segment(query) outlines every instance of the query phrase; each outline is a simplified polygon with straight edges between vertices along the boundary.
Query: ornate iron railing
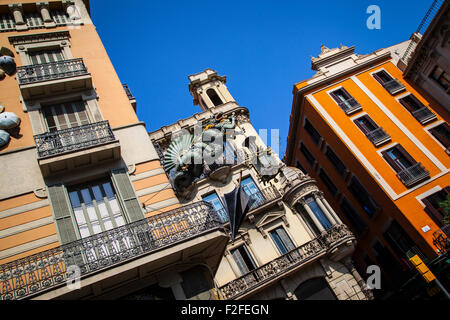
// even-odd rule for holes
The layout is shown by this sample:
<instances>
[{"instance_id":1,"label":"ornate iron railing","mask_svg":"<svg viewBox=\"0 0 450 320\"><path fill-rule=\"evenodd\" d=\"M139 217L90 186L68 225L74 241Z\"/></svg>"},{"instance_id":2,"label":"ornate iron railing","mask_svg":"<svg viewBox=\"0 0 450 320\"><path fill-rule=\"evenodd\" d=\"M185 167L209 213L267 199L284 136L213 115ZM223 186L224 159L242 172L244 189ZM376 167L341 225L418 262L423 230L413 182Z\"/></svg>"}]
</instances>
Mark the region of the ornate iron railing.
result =
<instances>
[{"instance_id":1,"label":"ornate iron railing","mask_svg":"<svg viewBox=\"0 0 450 320\"><path fill-rule=\"evenodd\" d=\"M270 185L270 186L260 190L260 191L253 194L252 194L250 198L254 201L250 208L250 212L251 211L266 204L275 200L281 198L281 196L279 192L275 186Z\"/></svg>"},{"instance_id":2,"label":"ornate iron railing","mask_svg":"<svg viewBox=\"0 0 450 320\"><path fill-rule=\"evenodd\" d=\"M397 173L397 175L402 182L408 187L424 179L429 178L429 171L424 168L420 162L419 162Z\"/></svg>"},{"instance_id":3,"label":"ornate iron railing","mask_svg":"<svg viewBox=\"0 0 450 320\"><path fill-rule=\"evenodd\" d=\"M449 250L450 246L450 224L446 224L448 225L445 225L441 228L433 233L433 244L437 247L439 248L441 254L446 252Z\"/></svg>"},{"instance_id":4,"label":"ornate iron railing","mask_svg":"<svg viewBox=\"0 0 450 320\"><path fill-rule=\"evenodd\" d=\"M132 94L127 84L122 84L122 85L127 96L129 100L134 100L135 98Z\"/></svg>"},{"instance_id":5,"label":"ornate iron railing","mask_svg":"<svg viewBox=\"0 0 450 320\"><path fill-rule=\"evenodd\" d=\"M423 123L427 122L436 118L436 115L425 106L419 109L412 112L411 113L419 122L423 124Z\"/></svg>"},{"instance_id":6,"label":"ornate iron railing","mask_svg":"<svg viewBox=\"0 0 450 320\"><path fill-rule=\"evenodd\" d=\"M85 125L46 133L34 136L34 138L39 158L43 158L69 152L71 152L114 141L115 139L113 132L107 120L99 122Z\"/></svg>"},{"instance_id":7,"label":"ornate iron railing","mask_svg":"<svg viewBox=\"0 0 450 320\"><path fill-rule=\"evenodd\" d=\"M376 129L367 133L366 135L367 137L375 146L379 144L389 140L390 139L390 135L385 132L382 127L380 127Z\"/></svg>"},{"instance_id":8,"label":"ornate iron railing","mask_svg":"<svg viewBox=\"0 0 450 320\"><path fill-rule=\"evenodd\" d=\"M394 94L404 89L405 88L403 84L401 84L397 79L393 79L383 83L382 85L390 94Z\"/></svg>"},{"instance_id":9,"label":"ornate iron railing","mask_svg":"<svg viewBox=\"0 0 450 320\"><path fill-rule=\"evenodd\" d=\"M347 114L349 114L361 109L362 108L360 104L354 98L350 98L350 99L345 100L338 103L339 107Z\"/></svg>"},{"instance_id":10,"label":"ornate iron railing","mask_svg":"<svg viewBox=\"0 0 450 320\"><path fill-rule=\"evenodd\" d=\"M17 77L20 85L35 83L37 82L53 80L71 77L88 74L87 69L84 63L82 58L53 62L40 64L21 66L17 68Z\"/></svg>"},{"instance_id":11,"label":"ornate iron railing","mask_svg":"<svg viewBox=\"0 0 450 320\"><path fill-rule=\"evenodd\" d=\"M348 237L353 237L352 233L349 231L345 225L336 225L326 231L327 233L304 244L273 260L249 272L219 288L222 295L225 299L235 299L274 279L287 272L307 262L324 253L333 245L338 243Z\"/></svg>"},{"instance_id":12,"label":"ornate iron railing","mask_svg":"<svg viewBox=\"0 0 450 320\"><path fill-rule=\"evenodd\" d=\"M0 300L15 299L22 299L64 285L70 275L68 271L69 266L77 266L80 270L82 277L147 254L174 244L191 239L217 228L222 228L222 224L212 206L204 201L185 206L135 222L36 254L10 262L0 266Z\"/></svg>"}]
</instances>

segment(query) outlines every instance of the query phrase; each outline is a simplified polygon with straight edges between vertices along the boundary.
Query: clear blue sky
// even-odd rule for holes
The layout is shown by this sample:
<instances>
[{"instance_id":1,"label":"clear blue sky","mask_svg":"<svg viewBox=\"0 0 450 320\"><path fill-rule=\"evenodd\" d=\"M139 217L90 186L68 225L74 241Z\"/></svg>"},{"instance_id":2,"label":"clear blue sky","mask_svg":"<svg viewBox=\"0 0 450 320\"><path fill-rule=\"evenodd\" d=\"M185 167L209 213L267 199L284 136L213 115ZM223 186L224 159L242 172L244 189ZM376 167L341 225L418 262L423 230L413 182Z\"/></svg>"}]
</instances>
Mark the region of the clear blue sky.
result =
<instances>
[{"instance_id":1,"label":"clear blue sky","mask_svg":"<svg viewBox=\"0 0 450 320\"><path fill-rule=\"evenodd\" d=\"M145 121L149 132L201 111L199 107L193 105L188 89L188 76L210 67L227 78L227 87L237 103L250 109L250 118L255 128L272 129L280 129L280 158L284 155L292 102L292 92L293 84L312 76L310 56L318 56L321 43L332 49L340 45L355 46L356 54L365 54L407 40L416 29L433 0L333 1L248 1L244 0L200 1L91 0L91 16L110 58L122 82L128 84L137 101L137 113L140 120ZM367 7L374 4L381 8L381 30L370 30L366 27Z\"/></svg>"}]
</instances>

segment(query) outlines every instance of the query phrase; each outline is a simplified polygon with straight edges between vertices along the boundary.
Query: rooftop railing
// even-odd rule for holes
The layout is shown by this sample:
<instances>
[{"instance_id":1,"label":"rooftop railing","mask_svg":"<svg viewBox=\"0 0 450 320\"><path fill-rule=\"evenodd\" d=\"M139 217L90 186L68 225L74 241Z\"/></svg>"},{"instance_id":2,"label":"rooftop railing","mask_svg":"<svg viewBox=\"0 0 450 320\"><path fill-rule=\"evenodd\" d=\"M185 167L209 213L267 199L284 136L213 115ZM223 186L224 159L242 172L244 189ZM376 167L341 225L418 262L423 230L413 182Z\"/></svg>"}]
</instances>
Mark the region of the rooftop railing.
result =
<instances>
[{"instance_id":1,"label":"rooftop railing","mask_svg":"<svg viewBox=\"0 0 450 320\"><path fill-rule=\"evenodd\" d=\"M39 158L43 158L80 150L95 146L114 141L115 139L113 132L107 120L103 121L76 127L35 135L34 138Z\"/></svg>"},{"instance_id":2,"label":"rooftop railing","mask_svg":"<svg viewBox=\"0 0 450 320\"><path fill-rule=\"evenodd\" d=\"M17 78L20 85L30 84L45 81L55 80L60 79L77 76L88 74L87 69L81 57L76 59L66 60L40 64L36 64L17 67Z\"/></svg>"},{"instance_id":3,"label":"rooftop railing","mask_svg":"<svg viewBox=\"0 0 450 320\"><path fill-rule=\"evenodd\" d=\"M188 205L116 228L20 259L4 264L0 266L0 300L23 299L65 285L70 273L71 266L76 266L80 270L82 278L99 271L151 253L169 246L194 238L218 228L222 228L222 224L212 206L205 202L199 202Z\"/></svg>"}]
</instances>

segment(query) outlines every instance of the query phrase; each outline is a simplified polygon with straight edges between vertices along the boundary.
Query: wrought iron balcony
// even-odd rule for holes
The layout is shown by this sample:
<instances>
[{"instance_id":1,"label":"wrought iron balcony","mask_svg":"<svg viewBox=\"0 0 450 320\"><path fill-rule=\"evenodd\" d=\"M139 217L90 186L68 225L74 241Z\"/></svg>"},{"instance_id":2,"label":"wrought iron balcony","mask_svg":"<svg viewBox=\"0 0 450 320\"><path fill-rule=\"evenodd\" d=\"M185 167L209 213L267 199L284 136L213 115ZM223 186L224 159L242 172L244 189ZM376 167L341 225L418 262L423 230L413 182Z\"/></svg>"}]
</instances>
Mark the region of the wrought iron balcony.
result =
<instances>
[{"instance_id":1,"label":"wrought iron balcony","mask_svg":"<svg viewBox=\"0 0 450 320\"><path fill-rule=\"evenodd\" d=\"M311 260L325 254L330 247L340 242L353 236L345 225L336 225L326 231L327 233L306 243L271 261L249 272L219 288L221 293L225 299L235 299L243 296L261 286L281 276L286 273L291 271Z\"/></svg>"},{"instance_id":2,"label":"wrought iron balcony","mask_svg":"<svg viewBox=\"0 0 450 320\"><path fill-rule=\"evenodd\" d=\"M34 136L35 141L39 158L44 158L62 154L68 152L72 152L115 141L115 138L112 130L107 120L99 122L85 125L46 133Z\"/></svg>"},{"instance_id":3,"label":"wrought iron balcony","mask_svg":"<svg viewBox=\"0 0 450 320\"><path fill-rule=\"evenodd\" d=\"M404 185L408 187L413 185L418 182L429 178L429 171L424 168L420 162L419 162L397 173L397 175Z\"/></svg>"},{"instance_id":4,"label":"wrought iron balcony","mask_svg":"<svg viewBox=\"0 0 450 320\"><path fill-rule=\"evenodd\" d=\"M127 84L122 84L123 87L125 92L126 93L128 98L130 99L128 100L134 100L135 98L132 94Z\"/></svg>"},{"instance_id":5,"label":"wrought iron balcony","mask_svg":"<svg viewBox=\"0 0 450 320\"><path fill-rule=\"evenodd\" d=\"M385 132L382 127L380 127L376 129L367 133L366 135L369 140L376 146L380 145L390 140L390 135Z\"/></svg>"},{"instance_id":6,"label":"wrought iron balcony","mask_svg":"<svg viewBox=\"0 0 450 320\"><path fill-rule=\"evenodd\" d=\"M402 84L396 79L393 79L383 83L382 86L392 95L397 93L405 89L405 86Z\"/></svg>"},{"instance_id":7,"label":"wrought iron balcony","mask_svg":"<svg viewBox=\"0 0 450 320\"><path fill-rule=\"evenodd\" d=\"M198 202L135 222L49 250L10 262L0 266L0 300L23 299L59 287L64 286L69 276L68 267L75 265L80 268L82 278L102 270L121 264L164 248L194 238L211 231L222 228L222 224L212 206L205 202Z\"/></svg>"},{"instance_id":8,"label":"wrought iron balcony","mask_svg":"<svg viewBox=\"0 0 450 320\"><path fill-rule=\"evenodd\" d=\"M347 114L350 114L354 112L358 111L362 109L361 105L353 98L351 98L346 100L345 100L338 103L339 107Z\"/></svg>"},{"instance_id":9,"label":"wrought iron balcony","mask_svg":"<svg viewBox=\"0 0 450 320\"><path fill-rule=\"evenodd\" d=\"M45 81L60 79L82 75L88 74L86 66L85 66L82 58L39 64L30 65L22 66L17 68L17 78L20 85L22 85Z\"/></svg>"},{"instance_id":10,"label":"wrought iron balcony","mask_svg":"<svg viewBox=\"0 0 450 320\"><path fill-rule=\"evenodd\" d=\"M263 206L264 205L271 202L281 198L281 196L277 188L271 185L271 186L265 188L256 193L254 193L251 197L254 201L249 211L251 211Z\"/></svg>"},{"instance_id":11,"label":"wrought iron balcony","mask_svg":"<svg viewBox=\"0 0 450 320\"><path fill-rule=\"evenodd\" d=\"M412 112L411 113L414 117L415 118L422 124L426 123L435 119L436 119L436 115L425 106L419 109Z\"/></svg>"},{"instance_id":12,"label":"wrought iron balcony","mask_svg":"<svg viewBox=\"0 0 450 320\"><path fill-rule=\"evenodd\" d=\"M444 253L450 250L450 224L446 224L448 225L445 225L441 228L433 233L433 244L440 249L440 253Z\"/></svg>"}]
</instances>

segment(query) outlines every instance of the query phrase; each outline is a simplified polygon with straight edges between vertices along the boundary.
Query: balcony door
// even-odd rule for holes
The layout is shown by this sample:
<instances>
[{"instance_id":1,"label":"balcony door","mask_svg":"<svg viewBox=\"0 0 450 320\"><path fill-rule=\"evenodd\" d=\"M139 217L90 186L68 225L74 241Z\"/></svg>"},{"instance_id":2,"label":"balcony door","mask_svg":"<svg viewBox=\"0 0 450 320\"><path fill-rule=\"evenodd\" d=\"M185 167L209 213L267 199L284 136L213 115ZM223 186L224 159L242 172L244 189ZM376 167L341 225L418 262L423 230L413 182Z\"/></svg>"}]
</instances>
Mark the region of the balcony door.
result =
<instances>
[{"instance_id":1,"label":"balcony door","mask_svg":"<svg viewBox=\"0 0 450 320\"><path fill-rule=\"evenodd\" d=\"M405 151L401 145L396 145L396 146L386 151L382 152L383 156L396 172L400 172L409 168L414 164L417 162Z\"/></svg>"},{"instance_id":2,"label":"balcony door","mask_svg":"<svg viewBox=\"0 0 450 320\"><path fill-rule=\"evenodd\" d=\"M64 67L53 62L63 61L64 57L61 49L52 49L36 51L29 51L29 58L31 62L34 67L27 70L30 76L34 76L37 77L37 80L47 80L51 79L56 75L65 72Z\"/></svg>"},{"instance_id":3,"label":"balcony door","mask_svg":"<svg viewBox=\"0 0 450 320\"><path fill-rule=\"evenodd\" d=\"M31 51L28 53L32 64L41 64L55 62L64 60L64 57L61 49L48 49L50 50Z\"/></svg>"},{"instance_id":4,"label":"balcony door","mask_svg":"<svg viewBox=\"0 0 450 320\"><path fill-rule=\"evenodd\" d=\"M47 106L43 108L43 112L48 131L51 132L59 130L63 130L68 128L72 128L88 124L90 123L89 119L85 105L82 100L76 101L68 102Z\"/></svg>"}]
</instances>

